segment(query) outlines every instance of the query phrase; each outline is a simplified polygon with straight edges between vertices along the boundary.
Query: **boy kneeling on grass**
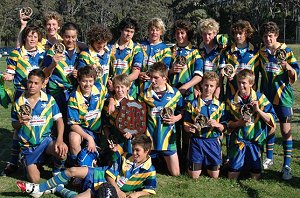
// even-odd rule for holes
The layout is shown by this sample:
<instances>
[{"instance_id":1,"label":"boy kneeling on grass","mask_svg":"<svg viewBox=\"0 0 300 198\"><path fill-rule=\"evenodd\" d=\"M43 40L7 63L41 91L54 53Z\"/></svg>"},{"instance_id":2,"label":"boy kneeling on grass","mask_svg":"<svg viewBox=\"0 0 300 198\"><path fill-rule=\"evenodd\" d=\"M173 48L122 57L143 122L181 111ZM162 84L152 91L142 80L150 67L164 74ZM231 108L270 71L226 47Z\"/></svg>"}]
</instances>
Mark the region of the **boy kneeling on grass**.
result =
<instances>
[{"instance_id":1,"label":"boy kneeling on grass","mask_svg":"<svg viewBox=\"0 0 300 198\"><path fill-rule=\"evenodd\" d=\"M254 179L258 179L261 173L261 149L264 145L269 131L275 131L275 121L277 117L272 105L266 97L266 96L258 92L255 92L252 88L255 78L254 74L251 70L245 69L237 73L237 78L238 90L236 94L227 99L226 104L226 109L229 122L227 132L231 134L229 149L229 167L228 178L233 179L237 179L242 168L246 167L250 169L251 177ZM248 109L246 113L245 109Z\"/></svg>"},{"instance_id":2,"label":"boy kneeling on grass","mask_svg":"<svg viewBox=\"0 0 300 198\"><path fill-rule=\"evenodd\" d=\"M226 125L224 113L225 111L225 104L220 102L217 98L214 97L215 92L218 87L219 77L215 72L206 72L203 76L201 83L201 96L188 103L184 115L184 129L186 132L193 133L190 140L188 173L193 179L197 179L200 175L202 170L202 166L206 166L208 171L209 176L214 178L218 178L219 174L219 169L222 162L221 146L219 140L220 134L226 130ZM203 128L199 128L194 121L199 114L203 115L208 119L206 124Z\"/></svg>"},{"instance_id":3,"label":"boy kneeling on grass","mask_svg":"<svg viewBox=\"0 0 300 198\"><path fill-rule=\"evenodd\" d=\"M148 136L144 135L137 136L132 140L133 150L133 154L124 153L123 155L116 151L122 150L119 146L111 144L110 148L116 152L115 154L119 156L117 160L108 170L104 171L101 169L89 167L73 167L65 170L47 181L40 184L26 183L18 181L17 185L22 191L27 193L36 198L39 197L48 192L56 192L66 198L81 197L87 198L92 197L97 197L99 187L102 183L107 182L113 185L116 189L119 198L124 198L128 197L132 198L154 194L155 194L156 182L156 172L149 155L151 148L151 140ZM61 184L67 184L72 177L80 178L84 179L82 189L83 193L78 194L63 187ZM133 191L137 190L127 195L125 192ZM50 189L55 189L51 191Z\"/></svg>"}]
</instances>

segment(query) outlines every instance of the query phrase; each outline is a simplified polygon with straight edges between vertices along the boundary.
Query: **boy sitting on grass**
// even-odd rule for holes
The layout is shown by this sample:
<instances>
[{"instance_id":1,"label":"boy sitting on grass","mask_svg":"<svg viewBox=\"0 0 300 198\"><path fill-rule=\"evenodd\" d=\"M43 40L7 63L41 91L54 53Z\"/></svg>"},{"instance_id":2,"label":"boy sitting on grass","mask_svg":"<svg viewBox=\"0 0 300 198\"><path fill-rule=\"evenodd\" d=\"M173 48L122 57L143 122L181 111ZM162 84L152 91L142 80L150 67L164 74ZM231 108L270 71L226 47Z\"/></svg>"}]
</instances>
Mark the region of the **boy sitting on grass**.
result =
<instances>
[{"instance_id":1,"label":"boy sitting on grass","mask_svg":"<svg viewBox=\"0 0 300 198\"><path fill-rule=\"evenodd\" d=\"M133 154L126 154L122 155L118 152L115 153L120 157L118 159L108 170L104 171L100 168L84 167L73 167L65 170L47 181L40 184L26 183L18 181L17 185L22 191L27 193L36 198L40 197L51 189L55 188L55 191L66 198L83 197L87 198L96 197L99 186L104 182L108 182L115 187L119 198L124 198L128 197L133 198L154 194L155 194L156 182L156 172L154 166L152 165L149 153L151 149L151 139L143 134L144 135L137 136L132 140L133 150ZM67 184L72 177L80 178L84 179L83 185L82 189L83 193L78 194L63 187L61 184ZM115 151L120 150L119 145L109 145ZM136 191L126 195L126 192L130 191Z\"/></svg>"}]
</instances>

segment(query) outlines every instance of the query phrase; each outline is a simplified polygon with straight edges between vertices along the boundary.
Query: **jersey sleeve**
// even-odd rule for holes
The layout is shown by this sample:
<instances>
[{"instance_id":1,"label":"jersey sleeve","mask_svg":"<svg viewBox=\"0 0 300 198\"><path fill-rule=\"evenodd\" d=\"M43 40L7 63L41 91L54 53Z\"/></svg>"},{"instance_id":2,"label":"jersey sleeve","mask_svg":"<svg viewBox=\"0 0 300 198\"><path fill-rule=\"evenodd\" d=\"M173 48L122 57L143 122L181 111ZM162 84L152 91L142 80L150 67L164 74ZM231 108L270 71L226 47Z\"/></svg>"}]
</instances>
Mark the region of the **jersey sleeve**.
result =
<instances>
[{"instance_id":1,"label":"jersey sleeve","mask_svg":"<svg viewBox=\"0 0 300 198\"><path fill-rule=\"evenodd\" d=\"M134 50L134 55L132 64L132 68L139 68L141 70L143 62L144 56L143 58L143 53L142 49L139 45L135 47Z\"/></svg>"}]
</instances>

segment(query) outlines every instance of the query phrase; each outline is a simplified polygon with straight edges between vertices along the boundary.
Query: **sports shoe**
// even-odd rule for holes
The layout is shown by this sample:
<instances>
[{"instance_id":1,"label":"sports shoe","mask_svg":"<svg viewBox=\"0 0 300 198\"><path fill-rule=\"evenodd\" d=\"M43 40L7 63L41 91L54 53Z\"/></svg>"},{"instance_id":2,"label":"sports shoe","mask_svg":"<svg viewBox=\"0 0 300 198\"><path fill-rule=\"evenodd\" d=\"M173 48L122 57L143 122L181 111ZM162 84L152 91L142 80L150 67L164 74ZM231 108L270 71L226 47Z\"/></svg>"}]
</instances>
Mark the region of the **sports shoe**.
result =
<instances>
[{"instance_id":1,"label":"sports shoe","mask_svg":"<svg viewBox=\"0 0 300 198\"><path fill-rule=\"evenodd\" d=\"M6 165L6 167L2 170L0 175L5 177L6 176L10 175L15 172L17 171L18 167L18 166L12 163L8 162Z\"/></svg>"},{"instance_id":2,"label":"sports shoe","mask_svg":"<svg viewBox=\"0 0 300 198\"><path fill-rule=\"evenodd\" d=\"M274 165L274 160L267 158L263 161L263 169L266 170L270 169L271 166Z\"/></svg>"},{"instance_id":3,"label":"sports shoe","mask_svg":"<svg viewBox=\"0 0 300 198\"><path fill-rule=\"evenodd\" d=\"M282 169L282 174L283 172L282 179L284 180L288 180L292 179L292 177L291 168L287 165L285 165Z\"/></svg>"},{"instance_id":4,"label":"sports shoe","mask_svg":"<svg viewBox=\"0 0 300 198\"><path fill-rule=\"evenodd\" d=\"M39 191L39 184L30 183L26 183L21 181L17 181L16 184L21 191L25 193L27 193L32 196L32 197L37 198L41 197L44 193Z\"/></svg>"}]
</instances>

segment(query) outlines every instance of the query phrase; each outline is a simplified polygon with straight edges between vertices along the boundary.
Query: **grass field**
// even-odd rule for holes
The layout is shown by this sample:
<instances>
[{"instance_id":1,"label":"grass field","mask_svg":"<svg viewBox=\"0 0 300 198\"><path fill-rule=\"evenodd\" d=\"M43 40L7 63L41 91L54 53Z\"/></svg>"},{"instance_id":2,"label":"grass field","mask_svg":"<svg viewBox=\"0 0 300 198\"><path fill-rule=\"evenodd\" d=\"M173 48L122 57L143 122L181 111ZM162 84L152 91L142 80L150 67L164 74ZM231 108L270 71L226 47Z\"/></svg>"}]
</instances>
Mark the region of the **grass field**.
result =
<instances>
[{"instance_id":1,"label":"grass field","mask_svg":"<svg viewBox=\"0 0 300 198\"><path fill-rule=\"evenodd\" d=\"M152 197L159 197L163 198L168 197L176 198L176 197L239 197L296 197L300 196L300 137L299 133L300 129L300 81L297 81L293 86L295 91L296 101L294 107L294 115L292 123L292 128L294 140L294 147L292 163L292 169L294 177L289 181L282 181L280 172L283 160L283 157L280 132L278 126L276 131L275 160L275 164L271 169L264 172L261 179L257 181L254 181L250 179L243 179L235 181L226 179L225 174L222 174L220 179L215 180L203 175L197 180L192 180L185 175L178 177L172 177L162 174L158 174L158 184L157 195ZM9 158L12 136L12 130L10 116L10 109L5 109L0 106L0 144L2 148L0 151L0 167L1 169ZM0 197L26 197L16 186L15 183L18 179L24 180L22 168L18 172L10 177L0 177ZM294 51L298 60L300 60L300 45L290 45ZM51 173L47 171L42 174L42 178L49 178ZM0 71L4 71L4 63L2 58L0 65ZM54 195L49 195L43 197L57 197Z\"/></svg>"}]
</instances>

